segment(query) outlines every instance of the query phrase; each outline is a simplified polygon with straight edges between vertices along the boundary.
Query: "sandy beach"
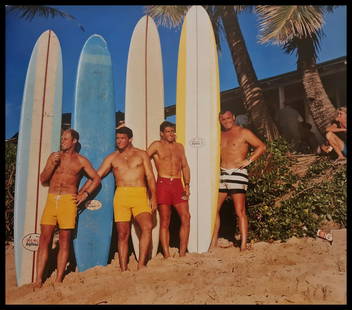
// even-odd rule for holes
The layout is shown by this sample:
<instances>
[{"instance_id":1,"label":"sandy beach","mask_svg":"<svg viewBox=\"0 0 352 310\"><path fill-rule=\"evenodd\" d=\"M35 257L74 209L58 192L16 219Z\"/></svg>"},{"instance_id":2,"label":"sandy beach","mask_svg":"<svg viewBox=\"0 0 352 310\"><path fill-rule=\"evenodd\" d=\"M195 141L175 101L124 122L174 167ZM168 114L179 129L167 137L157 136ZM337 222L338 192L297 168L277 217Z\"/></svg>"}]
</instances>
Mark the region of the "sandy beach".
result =
<instances>
[{"instance_id":1,"label":"sandy beach","mask_svg":"<svg viewBox=\"0 0 352 310\"><path fill-rule=\"evenodd\" d=\"M16 286L13 243L6 245L6 273L5 304L12 304L343 304L347 304L346 253L346 229L331 230L333 237L333 242L317 238L292 238L285 242L276 241L271 243L263 242L254 243L250 251L240 252L238 247L218 248L203 254L188 253L184 258L178 257L177 248L171 248L172 258L164 259L160 253L150 261L144 270L137 271L137 262L131 253L128 272L120 272L117 255L107 266L98 266L83 272L69 272L61 284L54 284L55 272L46 280L42 288L34 291L31 285Z\"/></svg>"}]
</instances>

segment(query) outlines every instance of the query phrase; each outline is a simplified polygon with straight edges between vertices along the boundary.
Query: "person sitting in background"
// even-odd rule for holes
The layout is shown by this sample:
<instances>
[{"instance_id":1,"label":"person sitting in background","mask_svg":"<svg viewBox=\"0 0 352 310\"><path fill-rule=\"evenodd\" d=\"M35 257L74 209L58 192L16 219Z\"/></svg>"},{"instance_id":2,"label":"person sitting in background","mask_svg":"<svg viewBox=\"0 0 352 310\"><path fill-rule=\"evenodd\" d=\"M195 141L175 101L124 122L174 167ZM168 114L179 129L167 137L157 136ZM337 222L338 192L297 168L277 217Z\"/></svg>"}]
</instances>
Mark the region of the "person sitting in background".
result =
<instances>
[{"instance_id":1,"label":"person sitting in background","mask_svg":"<svg viewBox=\"0 0 352 310\"><path fill-rule=\"evenodd\" d=\"M239 126L243 128L247 128L249 124L249 120L247 115L245 114L240 114L236 116L236 118L235 123Z\"/></svg>"},{"instance_id":2,"label":"person sitting in background","mask_svg":"<svg viewBox=\"0 0 352 310\"><path fill-rule=\"evenodd\" d=\"M346 107L341 107L337 109L337 114L335 120L331 124L331 125L326 128L326 138L338 156L335 162L346 160L347 152L346 138L347 126L347 111Z\"/></svg>"}]
</instances>

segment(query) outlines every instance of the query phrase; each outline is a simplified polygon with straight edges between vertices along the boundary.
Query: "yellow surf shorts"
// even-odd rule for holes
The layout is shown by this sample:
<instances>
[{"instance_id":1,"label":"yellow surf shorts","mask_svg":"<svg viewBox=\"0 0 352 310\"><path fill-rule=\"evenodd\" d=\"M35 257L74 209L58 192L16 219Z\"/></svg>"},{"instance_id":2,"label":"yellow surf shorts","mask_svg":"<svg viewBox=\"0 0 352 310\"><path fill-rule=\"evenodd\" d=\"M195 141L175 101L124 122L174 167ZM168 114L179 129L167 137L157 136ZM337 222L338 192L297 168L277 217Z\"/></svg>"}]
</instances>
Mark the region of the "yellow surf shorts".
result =
<instances>
[{"instance_id":1,"label":"yellow surf shorts","mask_svg":"<svg viewBox=\"0 0 352 310\"><path fill-rule=\"evenodd\" d=\"M60 229L74 229L76 220L77 210L76 202L73 198L72 194L66 194L62 195L52 194L48 193L47 201L41 219L41 224L46 225L54 225L58 224Z\"/></svg>"},{"instance_id":2,"label":"yellow surf shorts","mask_svg":"<svg viewBox=\"0 0 352 310\"><path fill-rule=\"evenodd\" d=\"M140 214L144 212L151 213L151 208L149 204L146 187L117 187L114 197L114 216L115 222L126 221L130 221L132 216L135 217Z\"/></svg>"}]
</instances>

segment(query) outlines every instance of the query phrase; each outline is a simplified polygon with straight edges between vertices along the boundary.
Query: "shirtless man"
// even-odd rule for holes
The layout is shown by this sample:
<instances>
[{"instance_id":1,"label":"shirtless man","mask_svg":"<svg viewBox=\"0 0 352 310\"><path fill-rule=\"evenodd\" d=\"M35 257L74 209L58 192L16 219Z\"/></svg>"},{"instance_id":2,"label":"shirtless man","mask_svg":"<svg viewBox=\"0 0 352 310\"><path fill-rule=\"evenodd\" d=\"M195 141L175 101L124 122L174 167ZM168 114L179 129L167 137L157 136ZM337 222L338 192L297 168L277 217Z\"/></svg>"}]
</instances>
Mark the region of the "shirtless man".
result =
<instances>
[{"instance_id":1,"label":"shirtless man","mask_svg":"<svg viewBox=\"0 0 352 310\"><path fill-rule=\"evenodd\" d=\"M141 229L141 234L139 242L139 250L138 269L145 267L149 248L151 244L152 232L152 214L157 208L155 179L150 160L146 152L133 146L132 143L133 131L129 128L124 126L117 129L116 136L117 151L110 154L106 157L97 171L98 175L102 178L112 170L114 175L117 188L114 197L114 216L118 237L118 254L121 271L127 271L128 251L128 244L131 227L131 222L132 214ZM148 189L150 193L151 208L148 203ZM89 180L85 185L89 185Z\"/></svg>"},{"instance_id":2,"label":"shirtless man","mask_svg":"<svg viewBox=\"0 0 352 310\"><path fill-rule=\"evenodd\" d=\"M175 141L175 124L165 121L160 126L160 140L152 142L147 151L148 155L153 158L158 173L157 186L157 196L160 219L160 240L164 257L166 258L170 257L169 248L169 241L170 239L169 228L171 213L171 205L174 206L181 220L181 225L179 234L180 240L179 256L185 256L187 248L190 230L190 216L188 203L190 178L190 170L187 162L183 145ZM183 176L184 188L181 180Z\"/></svg>"},{"instance_id":3,"label":"shirtless man","mask_svg":"<svg viewBox=\"0 0 352 310\"><path fill-rule=\"evenodd\" d=\"M338 156L336 162L342 161L346 160L347 152L346 140L347 126L347 110L345 107L337 108L337 115L334 121L331 125L326 128L326 138Z\"/></svg>"},{"instance_id":4,"label":"shirtless man","mask_svg":"<svg viewBox=\"0 0 352 310\"><path fill-rule=\"evenodd\" d=\"M221 169L219 193L217 210L214 231L210 248L217 246L218 236L220 225L220 209L228 193L230 194L233 200L235 211L239 219L239 225L241 237L241 251L246 250L247 246L248 220L246 215L245 202L245 194L247 189L248 179L248 175L246 167L248 166L265 152L266 148L265 144L248 129L242 128L235 123L235 117L231 111L226 110L220 113L219 119L222 126L221 139ZM250 146L255 149L248 159L247 158Z\"/></svg>"},{"instance_id":5,"label":"shirtless man","mask_svg":"<svg viewBox=\"0 0 352 310\"><path fill-rule=\"evenodd\" d=\"M76 152L76 148L79 138L79 133L72 129L68 129L63 132L61 139L61 150L58 152L53 152L49 157L45 167L40 176L41 185L49 185L48 197L41 219L41 232L37 257L37 266L36 281L33 287L41 287L43 282L43 275L48 260L49 246L57 223L59 227L59 250L57 258L57 273L56 282L62 282L69 255L72 230L75 228L77 209L77 205L86 200L91 193L95 190L100 183L100 178L92 166L88 159ZM77 186L82 176L82 170L92 180L90 186L85 189L85 191L77 195Z\"/></svg>"}]
</instances>

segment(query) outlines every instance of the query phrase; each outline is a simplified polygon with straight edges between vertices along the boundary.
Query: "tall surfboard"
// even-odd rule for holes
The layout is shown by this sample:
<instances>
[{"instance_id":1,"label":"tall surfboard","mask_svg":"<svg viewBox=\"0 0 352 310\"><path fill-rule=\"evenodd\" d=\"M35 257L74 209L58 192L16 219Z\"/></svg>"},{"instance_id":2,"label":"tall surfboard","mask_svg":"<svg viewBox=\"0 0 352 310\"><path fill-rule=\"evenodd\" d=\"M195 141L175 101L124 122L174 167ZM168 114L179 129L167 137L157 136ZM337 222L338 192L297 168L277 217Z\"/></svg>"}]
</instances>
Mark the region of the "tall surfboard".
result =
<instances>
[{"instance_id":1,"label":"tall surfboard","mask_svg":"<svg viewBox=\"0 0 352 310\"><path fill-rule=\"evenodd\" d=\"M176 129L178 141L184 145L187 159L190 167L191 176L189 205L191 217L188 251L200 253L208 251L214 227L218 193L220 154L220 127L218 119L218 115L220 108L220 100L218 62L216 45L212 25L208 15L204 8L200 6L192 6L186 16L182 28L179 46L177 80L176 109Z\"/></svg>"},{"instance_id":2,"label":"tall surfboard","mask_svg":"<svg viewBox=\"0 0 352 310\"><path fill-rule=\"evenodd\" d=\"M14 204L14 238L16 277L18 286L34 282L36 274L36 259L40 233L40 221L47 197L48 187L41 186L40 179L40 174L43 169L50 154L60 149L60 144L62 105L62 65L61 48L58 38L52 30L47 30L41 34L34 46L29 63L25 83L22 103L18 142L16 165L15 197Z\"/></svg>"},{"instance_id":3,"label":"tall surfboard","mask_svg":"<svg viewBox=\"0 0 352 310\"><path fill-rule=\"evenodd\" d=\"M116 123L112 66L111 58L106 41L100 35L94 34L88 38L81 52L78 66L76 83L73 126L80 134L81 154L91 162L94 168L98 169L105 157L115 150L115 127ZM108 262L111 240L113 221L113 213L114 179L112 172L103 179L99 188L86 203L84 208L78 215L76 235L73 241L78 270L82 271L98 265L104 266ZM81 185L85 182L87 178L82 178Z\"/></svg>"},{"instance_id":4,"label":"tall surfboard","mask_svg":"<svg viewBox=\"0 0 352 310\"><path fill-rule=\"evenodd\" d=\"M135 27L131 40L129 50L126 78L125 111L125 125L133 130L133 145L138 148L145 150L154 141L160 139L160 125L164 119L164 96L163 73L162 57L160 44L160 40L157 28L152 18L148 16L145 16L140 19ZM159 227L160 227L158 210L153 215L152 243L150 257L155 256L158 250L159 238ZM133 221L131 233L134 250L138 260L139 255L139 242L140 230L137 224ZM154 166L154 174L157 176L156 170Z\"/></svg>"}]
</instances>

